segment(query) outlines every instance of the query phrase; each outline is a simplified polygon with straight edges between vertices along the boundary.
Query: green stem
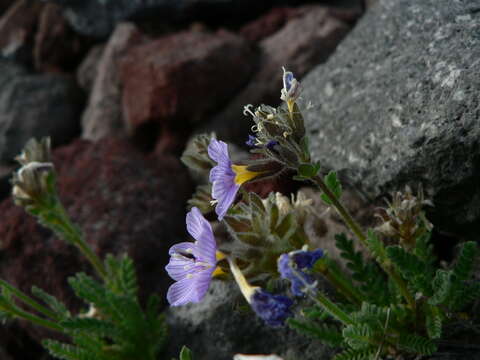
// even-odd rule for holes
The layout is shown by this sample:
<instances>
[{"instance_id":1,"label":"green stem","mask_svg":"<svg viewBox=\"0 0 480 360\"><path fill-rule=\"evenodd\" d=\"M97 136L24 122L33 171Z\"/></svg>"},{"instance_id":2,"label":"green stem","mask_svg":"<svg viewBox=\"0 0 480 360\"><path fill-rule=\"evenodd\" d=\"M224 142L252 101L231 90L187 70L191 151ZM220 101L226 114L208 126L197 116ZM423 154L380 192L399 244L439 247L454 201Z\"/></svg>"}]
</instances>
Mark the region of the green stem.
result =
<instances>
[{"instance_id":1,"label":"green stem","mask_svg":"<svg viewBox=\"0 0 480 360\"><path fill-rule=\"evenodd\" d=\"M13 306L14 307L9 307L9 311L15 316L22 318L38 325L57 331L62 332L62 327L53 322L39 317L24 311L18 308Z\"/></svg>"},{"instance_id":2,"label":"green stem","mask_svg":"<svg viewBox=\"0 0 480 360\"><path fill-rule=\"evenodd\" d=\"M319 292L314 296L310 295L313 300L332 316L341 322L345 325L349 325L354 324L354 322L351 317L330 300L324 295Z\"/></svg>"},{"instance_id":3,"label":"green stem","mask_svg":"<svg viewBox=\"0 0 480 360\"><path fill-rule=\"evenodd\" d=\"M76 246L80 251L88 260L95 269L99 276L103 279L107 279L107 273L103 263L97 255L93 251L86 242L81 232L71 221L65 209L61 204L59 199L57 199L56 203L50 211L50 215L54 216L58 223L54 225L62 230L61 232L56 231L59 236L64 238L64 240ZM51 221L44 221L45 225L50 225Z\"/></svg>"},{"instance_id":4,"label":"green stem","mask_svg":"<svg viewBox=\"0 0 480 360\"><path fill-rule=\"evenodd\" d=\"M13 294L20 300L24 303L28 305L40 313L44 314L44 315L56 320L59 320L60 317L52 311L38 303L27 295L18 289L8 283L2 279L0 279L0 286L4 287Z\"/></svg>"},{"instance_id":5,"label":"green stem","mask_svg":"<svg viewBox=\"0 0 480 360\"><path fill-rule=\"evenodd\" d=\"M353 218L348 211L340 202L332 191L330 190L321 177L317 176L312 178L312 180L330 200L332 204L343 219L347 225L365 247L369 250L369 247L366 236L359 225ZM392 279L396 284L402 295L413 310L416 308L415 300L408 290L406 283L395 271L392 267L380 261L378 262L382 268Z\"/></svg>"},{"instance_id":6,"label":"green stem","mask_svg":"<svg viewBox=\"0 0 480 360\"><path fill-rule=\"evenodd\" d=\"M336 263L332 260L325 256L315 264L314 270L319 272L337 289L348 299L353 303L360 305L365 300L362 294L357 290L353 284L338 267Z\"/></svg>"}]
</instances>

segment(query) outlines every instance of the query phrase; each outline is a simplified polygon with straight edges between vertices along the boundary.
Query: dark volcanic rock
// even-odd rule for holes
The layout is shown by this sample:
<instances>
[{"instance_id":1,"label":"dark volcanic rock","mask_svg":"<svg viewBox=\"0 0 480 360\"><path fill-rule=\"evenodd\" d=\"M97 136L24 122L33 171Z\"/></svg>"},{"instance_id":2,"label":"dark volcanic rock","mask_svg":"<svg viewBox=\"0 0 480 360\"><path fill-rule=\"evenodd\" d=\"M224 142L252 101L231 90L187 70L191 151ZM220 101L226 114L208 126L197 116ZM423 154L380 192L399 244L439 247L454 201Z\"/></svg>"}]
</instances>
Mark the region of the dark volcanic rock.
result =
<instances>
[{"instance_id":1,"label":"dark volcanic rock","mask_svg":"<svg viewBox=\"0 0 480 360\"><path fill-rule=\"evenodd\" d=\"M215 33L196 31L186 31L159 38L134 48L122 59L120 73L123 90L123 114L129 134L135 134L148 123L158 123L160 127L171 127L182 130L189 129L192 124L205 120L208 114L220 107L247 81L255 66L255 54L244 39L226 31L221 30Z\"/></svg>"},{"instance_id":2,"label":"dark volcanic rock","mask_svg":"<svg viewBox=\"0 0 480 360\"><path fill-rule=\"evenodd\" d=\"M301 335L287 328L271 328L264 324L251 310L239 309L240 306L248 306L234 282L227 283L218 281L213 281L207 294L201 303L177 307L170 307L167 316L171 336L169 343L170 357L177 356L180 348L185 344L194 352L196 360L223 360L232 359L234 354L238 353L255 354L276 354L286 359L299 359L310 360L331 359L334 353L332 349Z\"/></svg>"},{"instance_id":3,"label":"dark volcanic rock","mask_svg":"<svg viewBox=\"0 0 480 360\"><path fill-rule=\"evenodd\" d=\"M299 9L286 7L280 7L273 9L266 14L245 25L240 29L239 33L250 41L257 42L273 34L286 24L290 19L302 13Z\"/></svg>"},{"instance_id":4,"label":"dark volcanic rock","mask_svg":"<svg viewBox=\"0 0 480 360\"><path fill-rule=\"evenodd\" d=\"M232 20L236 20L240 17L251 16L267 9L275 4L281 4L285 1L271 0L258 1L253 0L127 0L50 0L66 7L66 17L74 28L82 34L100 37L106 37L113 29L118 22L128 19L154 19L158 22L172 22L198 20L210 20L218 23L227 24Z\"/></svg>"},{"instance_id":5,"label":"dark volcanic rock","mask_svg":"<svg viewBox=\"0 0 480 360\"><path fill-rule=\"evenodd\" d=\"M61 7L54 4L46 4L42 10L38 21L33 54L35 68L40 71L53 71L58 72L71 70L75 68L79 62L79 59L86 50L87 41L76 34L74 32L64 18Z\"/></svg>"},{"instance_id":6,"label":"dark volcanic rock","mask_svg":"<svg viewBox=\"0 0 480 360\"><path fill-rule=\"evenodd\" d=\"M435 203L431 218L443 229L472 224L480 219L480 124L479 119L480 61L480 15L474 1L426 0L420 2L412 0L381 0L366 15L325 65L317 67L303 82L304 99L311 100L317 107L306 114L313 153L327 168L350 169L351 179L373 198L390 191L401 189L405 183L415 184L422 182Z\"/></svg>"},{"instance_id":7,"label":"dark volcanic rock","mask_svg":"<svg viewBox=\"0 0 480 360\"><path fill-rule=\"evenodd\" d=\"M169 246L186 238L184 221L186 201L192 190L188 174L178 160L172 157L147 157L134 149L124 141L108 139L95 143L77 141L69 146L57 149L54 153L54 162L59 174L58 184L62 200L71 218L84 230L87 240L95 251L103 256L107 253L121 254L128 253L134 260L139 279L142 297L154 291L164 299L165 290L170 281L164 270L168 257ZM78 304L67 284L67 277L79 271L89 271L89 267L76 249L60 240L49 231L36 224L35 220L8 199L0 205L3 220L0 224L1 251L0 256L0 277L27 292L34 285L41 287L77 309ZM44 332L22 323L32 336L39 338L46 336Z\"/></svg>"},{"instance_id":8,"label":"dark volcanic rock","mask_svg":"<svg viewBox=\"0 0 480 360\"><path fill-rule=\"evenodd\" d=\"M0 57L6 58L28 64L32 62L32 52L36 27L38 23L38 19L45 4L37 1L33 2L28 0L18 0L10 6L0 19Z\"/></svg>"},{"instance_id":9,"label":"dark volcanic rock","mask_svg":"<svg viewBox=\"0 0 480 360\"><path fill-rule=\"evenodd\" d=\"M298 16L290 20L285 26L275 33L259 42L260 52L260 62L258 66L258 70L244 89L236 95L230 103L212 119L205 131L215 131L220 139L239 143L243 145L252 124L252 119L243 115L243 107L248 104L258 105L262 103L276 106L280 101L280 90L282 86L282 65L292 71L300 78L316 65L325 61L350 29L349 23L342 19L349 18L353 20L360 14L350 9L344 10L334 9L321 6L308 6L297 10Z\"/></svg>"},{"instance_id":10,"label":"dark volcanic rock","mask_svg":"<svg viewBox=\"0 0 480 360\"><path fill-rule=\"evenodd\" d=\"M69 77L58 74L29 74L21 68L4 60L0 65L0 161L8 163L12 161L13 157L18 154L28 140L33 137L51 136L55 145L66 143L80 133L79 115L83 104L83 96L73 80Z\"/></svg>"}]
</instances>

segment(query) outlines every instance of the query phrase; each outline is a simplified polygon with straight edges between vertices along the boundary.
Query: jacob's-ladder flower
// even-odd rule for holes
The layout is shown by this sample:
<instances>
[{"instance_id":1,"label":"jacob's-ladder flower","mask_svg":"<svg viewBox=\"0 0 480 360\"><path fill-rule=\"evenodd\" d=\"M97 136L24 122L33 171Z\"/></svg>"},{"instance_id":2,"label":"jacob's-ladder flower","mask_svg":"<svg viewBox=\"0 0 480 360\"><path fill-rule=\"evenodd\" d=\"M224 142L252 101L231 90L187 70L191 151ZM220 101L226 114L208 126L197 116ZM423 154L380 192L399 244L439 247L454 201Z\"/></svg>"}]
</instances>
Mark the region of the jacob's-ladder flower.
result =
<instances>
[{"instance_id":1,"label":"jacob's-ladder flower","mask_svg":"<svg viewBox=\"0 0 480 360\"><path fill-rule=\"evenodd\" d=\"M190 302L197 303L201 301L207 292L210 283L216 269L217 257L217 249L211 226L201 213L198 208L193 207L186 217L187 232L197 241L193 242L183 242L172 246L169 250L170 260L166 268L169 275L176 281L169 289L167 293L167 299L171 306L177 306L186 304Z\"/></svg>"},{"instance_id":2,"label":"jacob's-ladder flower","mask_svg":"<svg viewBox=\"0 0 480 360\"><path fill-rule=\"evenodd\" d=\"M247 166L243 165L233 165L228 152L228 146L225 142L212 139L208 147L208 153L211 159L218 163L211 169L209 179L212 184L212 197L217 204L215 210L219 220L222 220L235 199L236 195L242 184L258 176L260 173L247 170Z\"/></svg>"}]
</instances>

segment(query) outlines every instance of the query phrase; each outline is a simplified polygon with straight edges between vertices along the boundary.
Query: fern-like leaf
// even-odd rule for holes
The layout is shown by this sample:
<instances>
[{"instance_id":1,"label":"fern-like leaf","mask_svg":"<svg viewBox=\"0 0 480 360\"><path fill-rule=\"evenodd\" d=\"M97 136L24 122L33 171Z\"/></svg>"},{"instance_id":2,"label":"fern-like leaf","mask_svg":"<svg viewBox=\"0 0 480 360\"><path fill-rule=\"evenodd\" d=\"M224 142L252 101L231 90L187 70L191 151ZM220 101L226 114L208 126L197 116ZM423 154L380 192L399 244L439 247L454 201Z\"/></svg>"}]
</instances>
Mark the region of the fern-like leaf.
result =
<instances>
[{"instance_id":1,"label":"fern-like leaf","mask_svg":"<svg viewBox=\"0 0 480 360\"><path fill-rule=\"evenodd\" d=\"M370 325L366 323L358 323L351 325L349 325L344 328L342 333L345 341L348 345L354 349L364 349L370 346L374 332Z\"/></svg>"},{"instance_id":2,"label":"fern-like leaf","mask_svg":"<svg viewBox=\"0 0 480 360\"><path fill-rule=\"evenodd\" d=\"M353 349L348 349L336 355L333 359L334 360L374 360L376 355L376 350L374 349L363 349L359 350Z\"/></svg>"},{"instance_id":3,"label":"fern-like leaf","mask_svg":"<svg viewBox=\"0 0 480 360\"><path fill-rule=\"evenodd\" d=\"M418 335L412 334L407 335L402 335L399 340L398 344L399 348L412 353L427 355L431 355L437 350L437 346L430 340L424 337Z\"/></svg>"},{"instance_id":4,"label":"fern-like leaf","mask_svg":"<svg viewBox=\"0 0 480 360\"><path fill-rule=\"evenodd\" d=\"M337 329L332 327L325 324L319 325L313 323L309 323L290 318L287 321L289 326L303 333L318 339L324 343L330 346L335 347L341 346L343 342L343 338L341 333Z\"/></svg>"}]
</instances>

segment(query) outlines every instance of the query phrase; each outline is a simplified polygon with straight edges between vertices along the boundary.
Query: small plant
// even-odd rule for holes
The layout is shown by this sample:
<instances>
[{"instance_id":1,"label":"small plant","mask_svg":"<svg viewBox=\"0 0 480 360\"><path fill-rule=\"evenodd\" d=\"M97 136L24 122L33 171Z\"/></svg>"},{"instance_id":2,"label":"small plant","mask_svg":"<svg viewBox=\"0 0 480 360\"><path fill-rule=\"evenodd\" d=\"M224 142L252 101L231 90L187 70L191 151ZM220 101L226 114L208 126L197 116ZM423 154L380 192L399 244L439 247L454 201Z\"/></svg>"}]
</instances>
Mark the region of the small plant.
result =
<instances>
[{"instance_id":1,"label":"small plant","mask_svg":"<svg viewBox=\"0 0 480 360\"><path fill-rule=\"evenodd\" d=\"M156 360L166 338L166 328L163 318L159 313L159 298L152 294L144 311L140 305L138 298L138 286L133 261L126 255L116 257L108 254L103 261L94 253L85 240L83 233L70 219L59 198L56 188L56 173L50 157L50 139L44 139L39 142L32 140L28 142L23 152L17 159L22 166L14 175L12 182L14 199L16 204L24 207L26 211L37 218L40 224L54 231L59 237L79 250L89 261L95 271L95 277L80 272L67 280L77 297L84 302L88 310L75 315L53 296L36 287L32 288L32 296L22 292L4 281L0 279L0 313L3 319L24 319L67 336L71 341L67 343L54 340L44 340L43 344L54 357L67 360L129 360L133 359Z\"/></svg>"},{"instance_id":2,"label":"small plant","mask_svg":"<svg viewBox=\"0 0 480 360\"><path fill-rule=\"evenodd\" d=\"M423 207L428 204L421 189L416 197L410 189L395 194L392 203L378 214L383 224L374 229L363 230L342 203L342 186L334 171L322 175L322 165L312 161L301 111L300 84L291 73L284 70L281 98L284 102L278 108L262 105L253 110L251 105L245 107L245 114L252 116L255 124L247 142L254 157L241 163L232 163L227 144L210 135L203 135L194 141L195 148L187 148L182 159L189 166L197 170L209 171L209 184L201 185L191 202L207 214L211 205L231 236L232 241L218 244L216 266L226 279L235 279L254 312L270 326L281 326L285 324L341 350L335 360L352 360L394 358L403 354L430 355L436 351L438 342L443 336L444 325L464 319L469 305L480 297L480 283L473 280L474 266L479 259L476 242L466 242L460 245L455 261L450 266L440 266L435 258L430 241L432 226L424 214ZM294 179L310 183L319 189L321 199L341 216L351 233L336 235L336 245L348 270L344 271L330 255L320 249L309 249L311 241L304 225L313 211L310 199L289 199L272 193L265 200L242 189L242 184L280 175L289 171L297 172ZM265 290L271 281L282 278L291 283L290 295L271 294ZM336 294L327 296L318 285L318 276L325 278L336 289ZM294 314L291 306L294 301L299 301L301 310ZM355 250L358 243L365 249L363 253ZM183 297L188 297L188 288Z\"/></svg>"}]
</instances>

